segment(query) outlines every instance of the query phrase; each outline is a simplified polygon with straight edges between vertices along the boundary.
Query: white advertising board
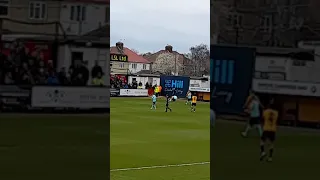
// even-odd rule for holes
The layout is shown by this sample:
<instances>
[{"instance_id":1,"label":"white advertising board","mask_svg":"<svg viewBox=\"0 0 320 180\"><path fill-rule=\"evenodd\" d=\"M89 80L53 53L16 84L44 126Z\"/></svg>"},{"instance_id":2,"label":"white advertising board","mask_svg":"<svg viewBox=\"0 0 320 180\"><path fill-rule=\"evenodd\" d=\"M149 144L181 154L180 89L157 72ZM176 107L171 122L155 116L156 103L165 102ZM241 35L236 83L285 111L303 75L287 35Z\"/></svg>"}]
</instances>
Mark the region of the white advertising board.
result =
<instances>
[{"instance_id":1,"label":"white advertising board","mask_svg":"<svg viewBox=\"0 0 320 180\"><path fill-rule=\"evenodd\" d=\"M252 88L255 92L266 93L279 94L292 95L305 96L309 96L320 97L320 84L312 83L306 83L290 81L279 81L273 80L257 79L253 79L252 84Z\"/></svg>"},{"instance_id":2,"label":"white advertising board","mask_svg":"<svg viewBox=\"0 0 320 180\"><path fill-rule=\"evenodd\" d=\"M287 66L290 60L290 58L282 57L275 57L261 56L257 56L255 62L255 71L264 72L279 72L286 73L287 71Z\"/></svg>"},{"instance_id":3,"label":"white advertising board","mask_svg":"<svg viewBox=\"0 0 320 180\"><path fill-rule=\"evenodd\" d=\"M147 97L148 95L148 90L146 89L120 89L120 96L132 96L143 97Z\"/></svg>"},{"instance_id":4,"label":"white advertising board","mask_svg":"<svg viewBox=\"0 0 320 180\"><path fill-rule=\"evenodd\" d=\"M36 86L32 88L32 92L31 103L32 107L38 107L67 108L67 107L74 108L110 108L110 89L102 87L62 87L56 86L58 87L48 86L50 87L42 86Z\"/></svg>"},{"instance_id":5,"label":"white advertising board","mask_svg":"<svg viewBox=\"0 0 320 180\"><path fill-rule=\"evenodd\" d=\"M190 92L191 91L198 92L210 92L210 88L206 88L196 87L189 87Z\"/></svg>"}]
</instances>

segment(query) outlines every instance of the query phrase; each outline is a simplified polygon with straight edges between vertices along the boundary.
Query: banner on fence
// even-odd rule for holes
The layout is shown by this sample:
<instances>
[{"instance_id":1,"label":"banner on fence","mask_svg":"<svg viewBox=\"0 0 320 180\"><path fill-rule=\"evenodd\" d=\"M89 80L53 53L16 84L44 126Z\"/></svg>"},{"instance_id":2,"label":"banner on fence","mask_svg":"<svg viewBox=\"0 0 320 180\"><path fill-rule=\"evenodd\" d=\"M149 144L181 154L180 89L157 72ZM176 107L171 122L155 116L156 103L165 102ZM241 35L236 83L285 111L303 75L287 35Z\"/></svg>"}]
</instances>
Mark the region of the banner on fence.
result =
<instances>
[{"instance_id":1,"label":"banner on fence","mask_svg":"<svg viewBox=\"0 0 320 180\"><path fill-rule=\"evenodd\" d=\"M57 87L49 86L51 87L41 86L34 86L32 89L31 103L32 107L49 108L110 108L110 88L96 87Z\"/></svg>"},{"instance_id":2,"label":"banner on fence","mask_svg":"<svg viewBox=\"0 0 320 180\"><path fill-rule=\"evenodd\" d=\"M196 87L189 87L190 92L191 91L198 92L210 92L210 88L206 88Z\"/></svg>"},{"instance_id":3,"label":"banner on fence","mask_svg":"<svg viewBox=\"0 0 320 180\"><path fill-rule=\"evenodd\" d=\"M177 97L182 98L180 97L185 97L189 89L190 79L189 77L179 76L166 76L162 75L164 76L160 76L160 84L162 87L162 93L163 95L167 94L170 96L176 95Z\"/></svg>"},{"instance_id":4,"label":"banner on fence","mask_svg":"<svg viewBox=\"0 0 320 180\"><path fill-rule=\"evenodd\" d=\"M211 76L210 80L211 92L211 108L215 110L219 113L243 113L243 105L248 95L252 80L252 75L254 68L255 53L255 49L250 48L238 47L216 46L211 46L210 50L211 50L210 58L211 60Z\"/></svg>"},{"instance_id":5,"label":"banner on fence","mask_svg":"<svg viewBox=\"0 0 320 180\"><path fill-rule=\"evenodd\" d=\"M8 106L12 106L25 104L27 103L30 96L30 91L29 89L25 89L15 85L1 85L0 88L0 98L3 105Z\"/></svg>"},{"instance_id":6,"label":"banner on fence","mask_svg":"<svg viewBox=\"0 0 320 180\"><path fill-rule=\"evenodd\" d=\"M119 96L120 94L120 89L116 89L112 88L111 90L110 88L110 96L115 97L115 96Z\"/></svg>"},{"instance_id":7,"label":"banner on fence","mask_svg":"<svg viewBox=\"0 0 320 180\"><path fill-rule=\"evenodd\" d=\"M320 85L320 84L312 83L297 82L287 81L266 80L264 79L253 79L252 88L254 91L262 93L279 94L291 95L304 96L316 97L320 97L320 91L319 93Z\"/></svg>"},{"instance_id":8,"label":"banner on fence","mask_svg":"<svg viewBox=\"0 0 320 180\"><path fill-rule=\"evenodd\" d=\"M120 96L130 96L143 97L147 97L148 95L148 89L120 89Z\"/></svg>"}]
</instances>

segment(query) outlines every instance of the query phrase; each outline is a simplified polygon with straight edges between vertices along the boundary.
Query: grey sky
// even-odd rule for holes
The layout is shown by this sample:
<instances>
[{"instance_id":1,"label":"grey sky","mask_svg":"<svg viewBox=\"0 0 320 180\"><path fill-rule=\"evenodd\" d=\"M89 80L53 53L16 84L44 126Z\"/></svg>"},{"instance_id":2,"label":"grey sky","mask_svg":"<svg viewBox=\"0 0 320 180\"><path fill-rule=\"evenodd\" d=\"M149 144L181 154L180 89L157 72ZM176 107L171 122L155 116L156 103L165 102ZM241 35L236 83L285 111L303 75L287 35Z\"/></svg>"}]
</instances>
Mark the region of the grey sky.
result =
<instances>
[{"instance_id":1,"label":"grey sky","mask_svg":"<svg viewBox=\"0 0 320 180\"><path fill-rule=\"evenodd\" d=\"M111 45L113 46L116 42L120 41L124 42L125 46L131 49L135 49L142 53L149 52L156 52L164 48L168 44L172 45L173 49L181 53L189 52L189 47L203 43L209 45L210 43L210 0L115 0L110 2L110 27Z\"/></svg>"}]
</instances>

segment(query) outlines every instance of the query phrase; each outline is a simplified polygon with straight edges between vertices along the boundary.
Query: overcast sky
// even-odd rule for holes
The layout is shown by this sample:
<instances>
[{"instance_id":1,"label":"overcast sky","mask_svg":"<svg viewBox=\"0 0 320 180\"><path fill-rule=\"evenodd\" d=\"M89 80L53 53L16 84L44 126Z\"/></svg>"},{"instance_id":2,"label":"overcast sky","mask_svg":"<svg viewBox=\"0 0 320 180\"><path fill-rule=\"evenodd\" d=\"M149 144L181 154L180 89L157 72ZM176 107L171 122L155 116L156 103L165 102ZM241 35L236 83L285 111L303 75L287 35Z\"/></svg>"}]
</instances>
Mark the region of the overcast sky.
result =
<instances>
[{"instance_id":1,"label":"overcast sky","mask_svg":"<svg viewBox=\"0 0 320 180\"><path fill-rule=\"evenodd\" d=\"M181 53L189 52L190 47L203 43L209 45L210 43L210 0L114 0L110 2L110 16L111 30L110 34L111 38L111 44L113 47L117 41L122 41L126 47L137 50L142 53L149 52L156 52L163 49L168 44L172 45L173 49Z\"/></svg>"}]
</instances>

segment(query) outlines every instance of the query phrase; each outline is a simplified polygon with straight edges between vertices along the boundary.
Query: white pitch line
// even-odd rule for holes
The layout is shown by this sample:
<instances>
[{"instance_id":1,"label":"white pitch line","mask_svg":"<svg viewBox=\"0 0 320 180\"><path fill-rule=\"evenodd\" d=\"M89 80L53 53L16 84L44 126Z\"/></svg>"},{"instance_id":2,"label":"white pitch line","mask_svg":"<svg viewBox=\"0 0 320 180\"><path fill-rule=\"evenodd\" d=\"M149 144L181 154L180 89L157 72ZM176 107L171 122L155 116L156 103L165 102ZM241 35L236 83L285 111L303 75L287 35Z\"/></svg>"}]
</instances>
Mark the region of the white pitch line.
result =
<instances>
[{"instance_id":1,"label":"white pitch line","mask_svg":"<svg viewBox=\"0 0 320 180\"><path fill-rule=\"evenodd\" d=\"M153 169L161 168L178 167L190 166L203 165L210 164L210 162L195 162L197 163L192 163L176 164L163 165L151 166L138 167L128 168L113 169L109 170L112 172L121 171L129 171L136 170Z\"/></svg>"}]
</instances>

